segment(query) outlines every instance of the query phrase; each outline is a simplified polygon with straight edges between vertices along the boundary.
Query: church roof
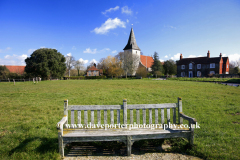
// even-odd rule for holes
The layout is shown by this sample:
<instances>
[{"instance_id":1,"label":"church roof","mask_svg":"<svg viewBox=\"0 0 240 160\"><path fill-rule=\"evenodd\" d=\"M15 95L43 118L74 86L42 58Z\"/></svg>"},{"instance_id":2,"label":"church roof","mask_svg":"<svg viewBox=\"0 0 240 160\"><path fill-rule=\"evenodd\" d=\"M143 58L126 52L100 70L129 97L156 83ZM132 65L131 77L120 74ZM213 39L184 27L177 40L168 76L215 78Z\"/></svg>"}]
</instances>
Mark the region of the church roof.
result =
<instances>
[{"instance_id":1,"label":"church roof","mask_svg":"<svg viewBox=\"0 0 240 160\"><path fill-rule=\"evenodd\" d=\"M141 51L140 50L140 49L137 44L136 41L135 36L133 30L133 29L132 27L129 37L128 42L124 49L123 50L133 49Z\"/></svg>"},{"instance_id":2,"label":"church roof","mask_svg":"<svg viewBox=\"0 0 240 160\"><path fill-rule=\"evenodd\" d=\"M151 68L152 64L153 66L154 61L152 57L150 56L148 56L140 55L140 60L142 64L143 65L148 68Z\"/></svg>"}]
</instances>

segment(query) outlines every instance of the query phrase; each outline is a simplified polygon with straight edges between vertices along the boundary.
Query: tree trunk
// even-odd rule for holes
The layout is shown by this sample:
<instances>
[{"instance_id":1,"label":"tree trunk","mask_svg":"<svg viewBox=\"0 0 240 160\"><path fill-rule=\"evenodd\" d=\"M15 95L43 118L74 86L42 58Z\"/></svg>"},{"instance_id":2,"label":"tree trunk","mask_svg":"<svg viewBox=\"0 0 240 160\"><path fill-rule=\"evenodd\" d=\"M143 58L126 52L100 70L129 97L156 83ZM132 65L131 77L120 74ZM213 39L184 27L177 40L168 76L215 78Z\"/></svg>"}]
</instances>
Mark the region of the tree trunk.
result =
<instances>
[{"instance_id":1,"label":"tree trunk","mask_svg":"<svg viewBox=\"0 0 240 160\"><path fill-rule=\"evenodd\" d=\"M69 78L70 76L70 69L69 71Z\"/></svg>"},{"instance_id":2,"label":"tree trunk","mask_svg":"<svg viewBox=\"0 0 240 160\"><path fill-rule=\"evenodd\" d=\"M79 69L78 71L78 77L79 75Z\"/></svg>"},{"instance_id":3,"label":"tree trunk","mask_svg":"<svg viewBox=\"0 0 240 160\"><path fill-rule=\"evenodd\" d=\"M126 73L126 80L127 78L127 71Z\"/></svg>"}]
</instances>

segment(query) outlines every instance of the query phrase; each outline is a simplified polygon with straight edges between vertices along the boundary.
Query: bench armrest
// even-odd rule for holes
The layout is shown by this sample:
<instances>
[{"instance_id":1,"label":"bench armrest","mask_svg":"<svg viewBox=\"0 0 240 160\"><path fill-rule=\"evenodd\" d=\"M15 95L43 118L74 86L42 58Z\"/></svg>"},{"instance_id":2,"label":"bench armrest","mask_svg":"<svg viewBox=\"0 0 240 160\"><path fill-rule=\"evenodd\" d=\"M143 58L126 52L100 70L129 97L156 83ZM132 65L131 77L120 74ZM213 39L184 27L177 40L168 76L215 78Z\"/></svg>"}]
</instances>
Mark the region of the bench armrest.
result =
<instances>
[{"instance_id":1,"label":"bench armrest","mask_svg":"<svg viewBox=\"0 0 240 160\"><path fill-rule=\"evenodd\" d=\"M57 123L57 129L59 130L63 130L63 126L67 121L68 117L65 115L61 120L61 121Z\"/></svg>"},{"instance_id":2,"label":"bench armrest","mask_svg":"<svg viewBox=\"0 0 240 160\"><path fill-rule=\"evenodd\" d=\"M180 113L180 117L182 117L182 118L187 120L190 121L188 122L192 124L196 124L197 121L195 120L197 119L187 116L181 112Z\"/></svg>"}]
</instances>

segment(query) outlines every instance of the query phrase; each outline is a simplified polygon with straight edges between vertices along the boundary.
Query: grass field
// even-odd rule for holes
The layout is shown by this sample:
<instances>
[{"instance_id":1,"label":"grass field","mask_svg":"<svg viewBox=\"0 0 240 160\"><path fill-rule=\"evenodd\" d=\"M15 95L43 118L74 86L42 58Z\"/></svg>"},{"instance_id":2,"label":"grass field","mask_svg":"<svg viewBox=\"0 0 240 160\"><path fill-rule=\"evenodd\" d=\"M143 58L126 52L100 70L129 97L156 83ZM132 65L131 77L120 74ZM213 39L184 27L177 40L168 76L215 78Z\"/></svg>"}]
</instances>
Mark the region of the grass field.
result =
<instances>
[{"instance_id":1,"label":"grass field","mask_svg":"<svg viewBox=\"0 0 240 160\"><path fill-rule=\"evenodd\" d=\"M188 142L181 139L170 140L173 146L172 152L186 153L192 155L208 159L239 159L240 155L240 87L234 87L211 83L202 83L186 81L155 81L146 79L144 80L79 80L57 81L43 81L37 84L30 82L17 82L15 86L11 83L5 82L0 84L0 159L60 159L58 152L58 145L56 125L63 116L63 103L64 99L69 99L69 105L75 104L92 105L99 104L97 105L122 104L123 97L127 99L129 104L177 103L177 97L182 97L184 114L196 118L200 125L200 129L195 129L195 139L193 148L186 147Z\"/></svg>"}]
</instances>

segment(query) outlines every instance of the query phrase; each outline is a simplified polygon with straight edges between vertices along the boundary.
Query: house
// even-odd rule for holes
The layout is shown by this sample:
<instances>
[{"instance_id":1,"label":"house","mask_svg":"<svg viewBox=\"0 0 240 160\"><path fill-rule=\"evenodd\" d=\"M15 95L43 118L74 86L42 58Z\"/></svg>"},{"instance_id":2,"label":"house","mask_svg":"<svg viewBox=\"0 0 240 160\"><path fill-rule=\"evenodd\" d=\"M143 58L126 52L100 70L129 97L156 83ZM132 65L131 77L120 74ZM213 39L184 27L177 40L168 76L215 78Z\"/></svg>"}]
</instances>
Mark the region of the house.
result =
<instances>
[{"instance_id":1,"label":"house","mask_svg":"<svg viewBox=\"0 0 240 160\"><path fill-rule=\"evenodd\" d=\"M87 70L87 76L101 76L103 74L103 70L102 69L98 69L97 70L96 65L94 62L94 65Z\"/></svg>"},{"instance_id":2,"label":"house","mask_svg":"<svg viewBox=\"0 0 240 160\"><path fill-rule=\"evenodd\" d=\"M8 69L10 73L16 73L22 75L23 75L25 68L25 66L19 66L5 65L7 69Z\"/></svg>"},{"instance_id":3,"label":"house","mask_svg":"<svg viewBox=\"0 0 240 160\"><path fill-rule=\"evenodd\" d=\"M222 53L220 53L219 57L210 57L210 52L209 50L206 57L188 58L183 58L181 53L180 55L180 60L175 62L177 63L177 77L206 77L210 75L221 74L229 74L229 58L227 57L222 57Z\"/></svg>"},{"instance_id":4,"label":"house","mask_svg":"<svg viewBox=\"0 0 240 160\"><path fill-rule=\"evenodd\" d=\"M135 57L137 57L137 60L135 62L135 66L133 74L134 75L136 74L136 70L141 66L145 67L147 71L152 71L151 67L154 61L152 57L151 56L147 56L141 55L141 51L136 42L136 41L135 37L134 32L132 27L130 33L129 38L127 44L123 50L124 50L124 57L129 57L129 55Z\"/></svg>"}]
</instances>

